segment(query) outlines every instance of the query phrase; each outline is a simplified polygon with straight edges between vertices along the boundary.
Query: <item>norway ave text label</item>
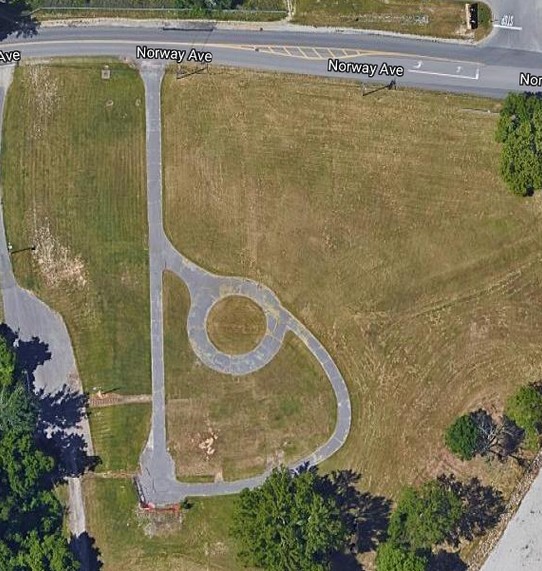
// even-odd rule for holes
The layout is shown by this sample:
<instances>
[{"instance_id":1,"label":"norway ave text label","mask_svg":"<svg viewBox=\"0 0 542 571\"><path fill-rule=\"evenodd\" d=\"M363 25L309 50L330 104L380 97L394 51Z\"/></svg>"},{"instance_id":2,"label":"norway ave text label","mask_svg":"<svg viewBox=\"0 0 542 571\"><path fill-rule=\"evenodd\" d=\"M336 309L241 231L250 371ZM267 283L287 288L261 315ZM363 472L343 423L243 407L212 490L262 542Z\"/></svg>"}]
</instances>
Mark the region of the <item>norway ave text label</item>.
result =
<instances>
[{"instance_id":1,"label":"norway ave text label","mask_svg":"<svg viewBox=\"0 0 542 571\"><path fill-rule=\"evenodd\" d=\"M207 51L201 51L191 48L188 52L186 50L159 48L150 48L144 45L142 46L137 45L136 48L136 58L141 59L172 60L178 63L186 62L207 63L211 63L213 58L212 53Z\"/></svg>"},{"instance_id":2,"label":"norway ave text label","mask_svg":"<svg viewBox=\"0 0 542 571\"><path fill-rule=\"evenodd\" d=\"M351 73L367 75L369 78L373 78L375 75L391 77L404 77L404 66L396 66L383 62L380 66L377 64L350 62L345 62L338 59L329 59L328 61L327 71L332 72Z\"/></svg>"},{"instance_id":3,"label":"norway ave text label","mask_svg":"<svg viewBox=\"0 0 542 571\"><path fill-rule=\"evenodd\" d=\"M17 63L21 61L21 52L16 50L14 51L4 51L0 50L0 63Z\"/></svg>"}]
</instances>

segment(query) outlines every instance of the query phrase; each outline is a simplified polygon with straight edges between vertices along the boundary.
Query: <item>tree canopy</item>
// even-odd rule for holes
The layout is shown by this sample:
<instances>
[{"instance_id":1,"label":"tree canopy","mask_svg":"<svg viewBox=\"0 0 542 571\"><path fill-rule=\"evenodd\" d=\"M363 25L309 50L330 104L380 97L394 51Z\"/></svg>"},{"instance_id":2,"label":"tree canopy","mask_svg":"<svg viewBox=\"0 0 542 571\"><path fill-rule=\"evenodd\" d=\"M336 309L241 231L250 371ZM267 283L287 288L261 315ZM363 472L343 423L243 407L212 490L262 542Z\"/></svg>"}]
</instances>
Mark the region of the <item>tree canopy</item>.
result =
<instances>
[{"instance_id":1,"label":"tree canopy","mask_svg":"<svg viewBox=\"0 0 542 571\"><path fill-rule=\"evenodd\" d=\"M524 431L515 422L505 415L499 421L495 421L491 415L482 408L457 418L447 429L444 436L445 444L452 453L463 460L470 460L477 455L490 455L502 462L512 456L518 463L522 464L523 459L515 454L523 441Z\"/></svg>"},{"instance_id":2,"label":"tree canopy","mask_svg":"<svg viewBox=\"0 0 542 571\"><path fill-rule=\"evenodd\" d=\"M376 561L376 567L377 571L424 571L427 569L428 561L426 557L407 550L391 542L387 542L380 545L377 550Z\"/></svg>"},{"instance_id":3,"label":"tree canopy","mask_svg":"<svg viewBox=\"0 0 542 571\"><path fill-rule=\"evenodd\" d=\"M542 430L542 391L540 387L533 384L519 388L510 398L507 402L506 409L507 415L520 427L525 431L525 443L528 448L537 448Z\"/></svg>"},{"instance_id":4,"label":"tree canopy","mask_svg":"<svg viewBox=\"0 0 542 571\"><path fill-rule=\"evenodd\" d=\"M414 551L422 549L430 549L434 546L442 543L451 532L456 529L464 513L464 505L458 494L436 480L427 482L418 488L409 487L405 489L399 499L397 506L390 519L389 538L396 545L408 548Z\"/></svg>"},{"instance_id":5,"label":"tree canopy","mask_svg":"<svg viewBox=\"0 0 542 571\"><path fill-rule=\"evenodd\" d=\"M301 571L317 571L330 569L330 556L345 546L348 532L341 516L339 503L333 495L326 494L320 478L314 470L305 470L295 472L283 467L272 472L263 485L252 490L244 489L237 500L232 531L239 544L239 556L244 563L272 571L283 571L287 569L295 569Z\"/></svg>"},{"instance_id":6,"label":"tree canopy","mask_svg":"<svg viewBox=\"0 0 542 571\"><path fill-rule=\"evenodd\" d=\"M503 144L501 158L501 173L505 182L513 192L522 195L528 195L542 188L542 99L538 94L530 93L518 94L514 93L508 95L503 105L496 133L496 139Z\"/></svg>"},{"instance_id":7,"label":"tree canopy","mask_svg":"<svg viewBox=\"0 0 542 571\"><path fill-rule=\"evenodd\" d=\"M81 568L71 551L62 530L63 508L53 491L55 461L37 447L35 435L38 418L38 412L34 397L15 373L15 359L5 340L0 336L0 568L4 571L75 571Z\"/></svg>"},{"instance_id":8,"label":"tree canopy","mask_svg":"<svg viewBox=\"0 0 542 571\"><path fill-rule=\"evenodd\" d=\"M448 428L445 433L445 442L450 451L462 460L469 460L473 458L480 449L483 436L480 429L471 414L466 414L457 418Z\"/></svg>"}]
</instances>

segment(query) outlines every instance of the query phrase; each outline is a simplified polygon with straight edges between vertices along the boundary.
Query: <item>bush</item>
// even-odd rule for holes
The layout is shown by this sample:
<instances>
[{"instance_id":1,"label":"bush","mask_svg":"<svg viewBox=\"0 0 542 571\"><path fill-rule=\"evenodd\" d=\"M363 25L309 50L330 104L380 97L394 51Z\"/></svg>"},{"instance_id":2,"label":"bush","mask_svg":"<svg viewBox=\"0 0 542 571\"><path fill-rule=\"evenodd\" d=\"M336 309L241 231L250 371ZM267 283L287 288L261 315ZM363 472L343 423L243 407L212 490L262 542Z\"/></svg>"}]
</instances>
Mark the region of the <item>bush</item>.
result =
<instances>
[{"instance_id":1,"label":"bush","mask_svg":"<svg viewBox=\"0 0 542 571\"><path fill-rule=\"evenodd\" d=\"M506 406L507 416L515 422L525 433L525 446L533 450L538 447L542 430L542 392L539 386L531 384L520 388L508 401Z\"/></svg>"}]
</instances>

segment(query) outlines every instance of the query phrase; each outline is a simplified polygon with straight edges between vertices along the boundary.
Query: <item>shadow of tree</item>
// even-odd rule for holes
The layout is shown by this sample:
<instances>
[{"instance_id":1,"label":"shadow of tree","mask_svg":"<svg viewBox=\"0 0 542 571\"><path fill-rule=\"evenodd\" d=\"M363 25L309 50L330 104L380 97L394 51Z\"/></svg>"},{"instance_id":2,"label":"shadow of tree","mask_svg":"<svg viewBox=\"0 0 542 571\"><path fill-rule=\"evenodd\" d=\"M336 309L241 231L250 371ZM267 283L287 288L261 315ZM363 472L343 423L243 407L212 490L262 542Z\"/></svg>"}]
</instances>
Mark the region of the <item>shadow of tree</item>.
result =
<instances>
[{"instance_id":1,"label":"shadow of tree","mask_svg":"<svg viewBox=\"0 0 542 571\"><path fill-rule=\"evenodd\" d=\"M72 536L70 540L70 547L72 551L76 556L80 564L80 571L98 571L102 569L103 565L100 557L101 553L96 544L95 539L85 532L78 536L79 537Z\"/></svg>"},{"instance_id":2,"label":"shadow of tree","mask_svg":"<svg viewBox=\"0 0 542 571\"><path fill-rule=\"evenodd\" d=\"M36 430L36 438L40 447L56 460L56 469L52 476L56 481L61 481L68 477L76 477L89 470L93 470L100 462L99 457L88 455L86 443L77 426L87 416L88 395L75 390L66 385L52 395L43 389L35 390L35 370L51 358L48 344L35 337L27 341L22 340L7 324L0 324L0 334L15 353L15 374L24 381L27 390L34 395L34 403L38 413L38 420Z\"/></svg>"},{"instance_id":3,"label":"shadow of tree","mask_svg":"<svg viewBox=\"0 0 542 571\"><path fill-rule=\"evenodd\" d=\"M34 373L37 367L50 360L51 356L48 344L42 341L37 337L33 337L28 341L24 341L19 338L18 334L11 329L7 324L3 323L0 326L0 336L4 338L7 344L13 351L15 355L15 374L18 378L22 378L28 390L33 389L35 380Z\"/></svg>"},{"instance_id":4,"label":"shadow of tree","mask_svg":"<svg viewBox=\"0 0 542 571\"><path fill-rule=\"evenodd\" d=\"M37 434L41 447L56 460L57 467L55 476L60 480L70 477L77 477L89 470L93 470L100 464L100 457L88 454L87 444L84 437L78 430L78 425L87 415L88 395L72 389L68 385L64 385L60 390L52 394L47 393L41 388L36 394L39 413L38 419Z\"/></svg>"},{"instance_id":5,"label":"shadow of tree","mask_svg":"<svg viewBox=\"0 0 542 571\"><path fill-rule=\"evenodd\" d=\"M101 462L100 456L89 455L87 444L84 438L80 433L74 432L67 433L63 431L57 431L48 435L42 433L38 433L38 441L41 449L55 459L56 465L54 473L54 478L58 481L83 475L87 471L93 471Z\"/></svg>"},{"instance_id":6,"label":"shadow of tree","mask_svg":"<svg viewBox=\"0 0 542 571\"><path fill-rule=\"evenodd\" d=\"M501 491L489 486L484 486L477 477L465 482L458 481L453 474L446 475L442 474L437 478L444 486L453 491L462 499L465 508L464 513L457 527L448 537L448 541L457 548L461 539L471 540L482 535L497 524L505 509L505 502Z\"/></svg>"},{"instance_id":7,"label":"shadow of tree","mask_svg":"<svg viewBox=\"0 0 542 571\"><path fill-rule=\"evenodd\" d=\"M34 18L31 12L32 6L25 0L6 0L0 4L0 41L8 37L9 35L14 34L18 37L29 37L37 34L39 26L39 22Z\"/></svg>"},{"instance_id":8,"label":"shadow of tree","mask_svg":"<svg viewBox=\"0 0 542 571\"><path fill-rule=\"evenodd\" d=\"M385 497L375 496L367 492L362 492L357 488L362 475L351 470L332 471L331 473L321 478L322 491L326 494L332 495L337 501L340 509L342 518L352 539L349 548L351 553L337 554L335 568L345 569L360 570L361 568L355 558L356 554L364 553L376 549L377 545L386 539L387 531L391 509L391 501Z\"/></svg>"},{"instance_id":9,"label":"shadow of tree","mask_svg":"<svg viewBox=\"0 0 542 571\"><path fill-rule=\"evenodd\" d=\"M363 568L357 560L353 553L336 553L331 560L331 571L363 571Z\"/></svg>"},{"instance_id":10,"label":"shadow of tree","mask_svg":"<svg viewBox=\"0 0 542 571\"><path fill-rule=\"evenodd\" d=\"M428 564L427 571L465 571L469 568L466 564L457 553L452 553L442 550L431 556Z\"/></svg>"}]
</instances>

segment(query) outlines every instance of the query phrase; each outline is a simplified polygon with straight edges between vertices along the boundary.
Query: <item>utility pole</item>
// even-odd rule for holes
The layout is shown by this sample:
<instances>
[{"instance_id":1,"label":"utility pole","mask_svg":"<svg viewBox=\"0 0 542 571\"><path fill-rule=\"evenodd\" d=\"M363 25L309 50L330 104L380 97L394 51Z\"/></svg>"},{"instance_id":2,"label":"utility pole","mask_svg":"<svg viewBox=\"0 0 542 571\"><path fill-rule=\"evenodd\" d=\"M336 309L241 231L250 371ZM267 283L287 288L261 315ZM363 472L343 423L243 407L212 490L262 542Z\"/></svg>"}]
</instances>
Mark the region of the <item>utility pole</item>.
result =
<instances>
[{"instance_id":1,"label":"utility pole","mask_svg":"<svg viewBox=\"0 0 542 571\"><path fill-rule=\"evenodd\" d=\"M362 93L362 96L367 96L385 89L391 90L395 90L396 88L396 80L391 80L389 84L379 87L371 91Z\"/></svg>"}]
</instances>

